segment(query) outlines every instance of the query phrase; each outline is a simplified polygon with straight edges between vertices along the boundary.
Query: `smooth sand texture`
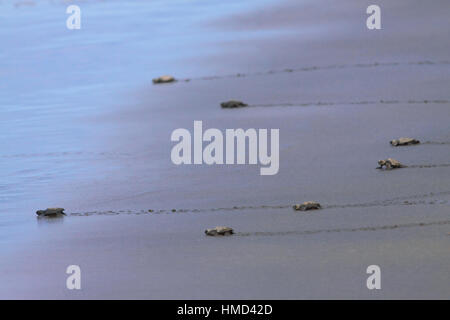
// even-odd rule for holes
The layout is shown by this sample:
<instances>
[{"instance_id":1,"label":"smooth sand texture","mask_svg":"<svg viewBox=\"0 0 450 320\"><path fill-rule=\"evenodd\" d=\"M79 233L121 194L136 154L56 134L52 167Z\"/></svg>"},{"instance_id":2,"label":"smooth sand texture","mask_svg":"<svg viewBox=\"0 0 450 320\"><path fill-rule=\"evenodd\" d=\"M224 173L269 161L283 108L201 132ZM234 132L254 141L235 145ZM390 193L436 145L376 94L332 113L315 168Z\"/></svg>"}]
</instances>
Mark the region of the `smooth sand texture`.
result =
<instances>
[{"instance_id":1,"label":"smooth sand texture","mask_svg":"<svg viewBox=\"0 0 450 320\"><path fill-rule=\"evenodd\" d=\"M251 2L243 8L238 1L206 8L196 10L180 2L178 7L118 2L111 4L111 13L121 17L108 37L100 34L104 3L91 3L84 9L97 33L92 34L84 23L82 33L96 43L67 58L85 67L81 73L68 69L68 85L60 84L66 77L47 64L41 77L48 80L26 97L19 95L22 70L16 76L10 63L2 61L2 69L12 80L0 88L1 98L5 105L22 106L1 111L6 145L0 159L8 178L3 181L4 199L0 241L0 298L172 298L183 299L412 298L450 299L450 111L449 2L381 1L383 30L370 32L365 26L365 8L372 3L364 1L321 1ZM259 176L259 166L174 166L170 160L170 133L178 127L192 130L193 120L202 120L205 128L280 128L280 172L274 176ZM71 215L61 220L35 220L34 210L61 205L67 212L90 216ZM78 264L82 270L82 291L68 291L65 286L67 265ZM382 290L370 291L366 288L366 268L373 263L382 269ZM65 50L57 46L60 35L49 34L51 45L23 60L24 65L44 62L38 53L57 54ZM203 230L218 225L231 226L238 234L224 238L206 237ZM413 167L389 171L375 170L378 160L391 157ZM193 81L153 86L150 79L166 73ZM312 212L295 212L290 205L310 200L320 202L324 209ZM251 105L266 104L272 105L228 110L220 109L220 102L236 98ZM394 148L388 141L405 135L430 143ZM146 14L126 15L137 10L149 13L168 13L168 18L154 21L146 28ZM174 209L191 209L184 213L142 213L149 209ZM124 57L123 64L108 64L93 58L104 51L107 62ZM59 5L37 6L48 14L61 9ZM22 87L38 85L37 75L33 75ZM86 87L76 87L75 76L85 79ZM120 37L135 28L141 26L134 36ZM299 69L294 72L270 73L270 70ZM63 100L72 96L77 107ZM280 104L304 104L308 106L276 106ZM14 11L22 20L26 11ZM221 77L240 73L247 76ZM175 51L157 49L165 46ZM56 57L58 64L66 60Z\"/></svg>"}]
</instances>

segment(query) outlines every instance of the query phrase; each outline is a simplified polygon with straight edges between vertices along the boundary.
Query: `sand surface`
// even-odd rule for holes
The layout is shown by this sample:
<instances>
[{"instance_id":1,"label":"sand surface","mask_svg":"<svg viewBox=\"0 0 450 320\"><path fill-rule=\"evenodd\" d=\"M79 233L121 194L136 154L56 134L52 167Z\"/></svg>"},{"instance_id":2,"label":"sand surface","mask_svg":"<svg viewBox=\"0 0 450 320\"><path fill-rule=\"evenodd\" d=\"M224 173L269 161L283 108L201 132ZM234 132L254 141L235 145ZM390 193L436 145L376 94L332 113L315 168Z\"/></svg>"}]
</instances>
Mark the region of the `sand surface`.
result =
<instances>
[{"instance_id":1,"label":"sand surface","mask_svg":"<svg viewBox=\"0 0 450 320\"><path fill-rule=\"evenodd\" d=\"M82 3L83 16L82 29L74 32L65 29L65 5L55 1L14 7L15 1L0 1L0 37L3 43L0 58L0 91L0 173L0 298L90 299L147 298L187 299L410 298L450 299L450 59L448 1L377 1L382 9L382 31L369 31L365 25L367 1L301 1L233 1L210 3L119 1ZM276 176L259 176L259 165L209 166L174 166L170 159L172 130L179 128L193 129L193 120L202 120L205 128L280 128L280 170ZM65 267L76 264L82 268L82 290L67 291ZM366 268L374 263L382 269L382 291L366 289ZM36 220L35 210L60 205L70 214L63 219ZM203 229L218 225L232 226L238 234L225 238L205 237ZM395 158L411 167L387 172L375 170L377 159ZM290 205L310 200L321 202L324 210L307 213L293 211ZM153 86L150 79L166 73L192 81ZM426 143L414 146L393 148L388 141L406 135ZM218 104L231 98L242 99L251 107L224 111Z\"/></svg>"}]
</instances>

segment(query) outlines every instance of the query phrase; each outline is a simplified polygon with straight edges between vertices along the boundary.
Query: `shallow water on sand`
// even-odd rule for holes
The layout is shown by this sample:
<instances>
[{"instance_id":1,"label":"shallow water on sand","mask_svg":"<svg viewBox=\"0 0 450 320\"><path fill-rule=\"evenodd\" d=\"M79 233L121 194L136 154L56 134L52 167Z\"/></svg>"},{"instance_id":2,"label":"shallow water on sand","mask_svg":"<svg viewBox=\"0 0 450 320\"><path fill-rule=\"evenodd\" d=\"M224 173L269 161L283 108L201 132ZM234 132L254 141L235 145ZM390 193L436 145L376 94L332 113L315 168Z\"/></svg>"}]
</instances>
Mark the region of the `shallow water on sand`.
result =
<instances>
[{"instance_id":1,"label":"shallow water on sand","mask_svg":"<svg viewBox=\"0 0 450 320\"><path fill-rule=\"evenodd\" d=\"M447 1L437 1L432 4L382 1L386 30L371 33L364 26L365 5L355 0L338 7L331 1L222 1L171 1L82 1L82 30L70 31L65 28L65 4L56 1L14 6L15 1L1 1L0 58L0 95L0 262L0 274L8 275L0 288L0 297L89 298L249 298L448 297L449 266L448 243L450 119L449 73ZM280 172L274 176L259 176L259 166L174 166L170 160L170 135L176 127L192 130L193 120L203 120L204 128L280 128ZM364 288L366 266L375 262L388 270L387 291L373 296ZM80 263L86 275L86 288L80 293L65 291L65 266ZM241 234L227 239L206 239L201 230L216 225L231 225ZM55 206L65 207L68 213L81 213L56 220L35 220L35 210ZM291 204L308 200L320 201L325 209L312 215L294 214ZM413 167L389 172L374 170L378 158L395 158ZM393 149L387 141L402 136L413 136L423 141L440 142ZM252 105L269 104L234 110L220 110L219 102L232 98L241 99ZM193 81L157 86L150 85L152 77L167 74ZM172 209L189 209L189 213L171 213ZM147 209L164 210L164 214L148 213ZM411 19L419 26L412 33ZM298 105L284 108L278 104Z\"/></svg>"},{"instance_id":2,"label":"shallow water on sand","mask_svg":"<svg viewBox=\"0 0 450 320\"><path fill-rule=\"evenodd\" d=\"M124 136L111 123L103 120L114 114L119 106L126 107L130 100L129 91L138 86L149 86L152 77L166 73L175 73L179 76L199 76L208 71L186 61L215 53L214 41L223 41L231 37L230 33L210 31L197 27L219 16L243 9L244 5L237 1L227 1L226 5L218 2L213 6L204 1L174 1L169 4L164 1L88 1L81 3L83 29L75 31L65 29L67 3L60 1L2 1L0 11L2 48L0 52L0 132L0 165L2 178L0 184L0 225L7 222L9 232L15 222L26 222L37 208L64 205L66 198L80 198L72 192L68 195L61 192L62 187L81 181L93 184L100 179L113 178L122 175L127 178L124 161L130 161L140 153L146 163L142 169L149 184L158 177L159 164L153 165L143 144L134 148L127 140L121 145L110 145L111 136ZM249 7L255 6L257 1L248 2Z\"/></svg>"}]
</instances>

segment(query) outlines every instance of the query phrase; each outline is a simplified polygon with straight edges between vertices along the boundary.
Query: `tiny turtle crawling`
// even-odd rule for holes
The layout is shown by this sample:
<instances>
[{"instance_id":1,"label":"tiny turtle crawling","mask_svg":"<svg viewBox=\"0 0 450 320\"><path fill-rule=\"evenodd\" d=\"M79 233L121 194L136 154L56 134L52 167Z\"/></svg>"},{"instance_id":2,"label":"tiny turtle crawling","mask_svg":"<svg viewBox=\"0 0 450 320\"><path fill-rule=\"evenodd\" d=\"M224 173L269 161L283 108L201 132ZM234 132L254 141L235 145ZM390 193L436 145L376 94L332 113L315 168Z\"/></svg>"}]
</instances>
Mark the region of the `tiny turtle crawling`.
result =
<instances>
[{"instance_id":1,"label":"tiny turtle crawling","mask_svg":"<svg viewBox=\"0 0 450 320\"><path fill-rule=\"evenodd\" d=\"M168 75L164 75L157 78L152 79L153 83L155 84L168 83L176 81L174 80L176 79L172 76Z\"/></svg>"},{"instance_id":2,"label":"tiny turtle crawling","mask_svg":"<svg viewBox=\"0 0 450 320\"><path fill-rule=\"evenodd\" d=\"M221 103L221 107L224 108L236 108L249 106L241 101L235 100L228 100L230 101L223 102Z\"/></svg>"},{"instance_id":3,"label":"tiny turtle crawling","mask_svg":"<svg viewBox=\"0 0 450 320\"><path fill-rule=\"evenodd\" d=\"M390 144L393 146L403 146L408 145L419 144L420 142L419 140L411 138L398 138L400 139L395 139L390 141Z\"/></svg>"},{"instance_id":4,"label":"tiny turtle crawling","mask_svg":"<svg viewBox=\"0 0 450 320\"><path fill-rule=\"evenodd\" d=\"M55 217L63 215L65 215L64 210L66 209L62 208L49 208L45 210L39 210L35 213L40 217Z\"/></svg>"},{"instance_id":5,"label":"tiny turtle crawling","mask_svg":"<svg viewBox=\"0 0 450 320\"><path fill-rule=\"evenodd\" d=\"M389 170L397 168L403 168L408 166L402 164L398 161L394 159L390 158L389 158L385 160L379 160L378 163L379 167L376 168L378 169L382 169L384 165L388 171Z\"/></svg>"},{"instance_id":6,"label":"tiny turtle crawling","mask_svg":"<svg viewBox=\"0 0 450 320\"><path fill-rule=\"evenodd\" d=\"M234 230L233 229L229 227L228 227L221 226L210 229L206 229L205 231L205 234L209 236L225 236L234 234Z\"/></svg>"},{"instance_id":7,"label":"tiny turtle crawling","mask_svg":"<svg viewBox=\"0 0 450 320\"><path fill-rule=\"evenodd\" d=\"M304 211L321 209L321 207L320 203L312 201L308 201L301 204L297 204L293 206L294 210Z\"/></svg>"}]
</instances>

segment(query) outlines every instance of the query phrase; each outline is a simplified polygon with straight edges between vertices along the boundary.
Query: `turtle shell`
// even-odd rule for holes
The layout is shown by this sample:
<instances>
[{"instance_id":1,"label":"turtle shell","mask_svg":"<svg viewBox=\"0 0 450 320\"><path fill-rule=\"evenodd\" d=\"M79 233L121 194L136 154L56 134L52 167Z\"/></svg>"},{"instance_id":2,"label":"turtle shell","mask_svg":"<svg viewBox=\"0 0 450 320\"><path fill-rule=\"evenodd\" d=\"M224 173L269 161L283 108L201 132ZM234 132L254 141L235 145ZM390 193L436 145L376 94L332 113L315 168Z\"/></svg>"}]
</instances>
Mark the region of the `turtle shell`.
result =
<instances>
[{"instance_id":1,"label":"turtle shell","mask_svg":"<svg viewBox=\"0 0 450 320\"><path fill-rule=\"evenodd\" d=\"M235 232L234 231L233 229L229 227L220 226L214 228L205 230L205 234L209 236L220 236L231 235Z\"/></svg>"},{"instance_id":2,"label":"turtle shell","mask_svg":"<svg viewBox=\"0 0 450 320\"><path fill-rule=\"evenodd\" d=\"M230 101L223 102L221 103L221 107L224 108L235 108L244 107L248 105L244 103L244 102L236 100L228 100Z\"/></svg>"},{"instance_id":3,"label":"turtle shell","mask_svg":"<svg viewBox=\"0 0 450 320\"><path fill-rule=\"evenodd\" d=\"M320 203L313 201L307 201L301 204L297 204L292 207L296 210L303 211L312 210L316 210L321 208L321 207Z\"/></svg>"},{"instance_id":4,"label":"turtle shell","mask_svg":"<svg viewBox=\"0 0 450 320\"><path fill-rule=\"evenodd\" d=\"M35 213L39 216L52 216L61 215L65 215L64 210L66 209L62 208L48 208L45 210L39 210Z\"/></svg>"},{"instance_id":5,"label":"turtle shell","mask_svg":"<svg viewBox=\"0 0 450 320\"><path fill-rule=\"evenodd\" d=\"M391 145L395 146L399 146L406 145L416 144L420 143L420 141L412 138L402 138L404 137L390 141Z\"/></svg>"},{"instance_id":6,"label":"turtle shell","mask_svg":"<svg viewBox=\"0 0 450 320\"><path fill-rule=\"evenodd\" d=\"M165 75L161 76L152 80L154 84L165 83L174 82L175 80L176 79L172 76L168 75Z\"/></svg>"},{"instance_id":7,"label":"turtle shell","mask_svg":"<svg viewBox=\"0 0 450 320\"><path fill-rule=\"evenodd\" d=\"M404 166L399 162L399 161L392 158L387 158L389 159L385 159L387 160L385 161L390 163L392 167L397 168Z\"/></svg>"}]
</instances>

